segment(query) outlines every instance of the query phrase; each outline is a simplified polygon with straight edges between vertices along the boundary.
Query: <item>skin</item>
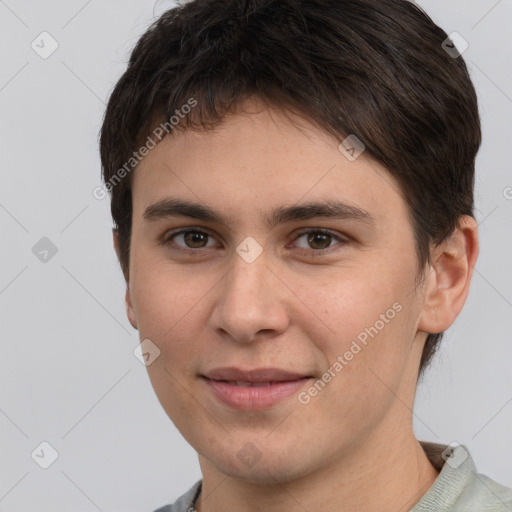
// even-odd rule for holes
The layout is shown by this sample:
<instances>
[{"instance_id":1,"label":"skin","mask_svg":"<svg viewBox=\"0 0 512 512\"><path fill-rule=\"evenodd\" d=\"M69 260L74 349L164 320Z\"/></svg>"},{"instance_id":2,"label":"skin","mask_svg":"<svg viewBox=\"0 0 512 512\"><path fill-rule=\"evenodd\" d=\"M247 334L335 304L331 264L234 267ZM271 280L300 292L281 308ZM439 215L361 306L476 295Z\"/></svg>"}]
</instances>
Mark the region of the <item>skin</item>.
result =
<instances>
[{"instance_id":1,"label":"skin","mask_svg":"<svg viewBox=\"0 0 512 512\"><path fill-rule=\"evenodd\" d=\"M160 355L147 367L151 383L167 415L199 455L204 487L195 508L201 512L248 511L408 511L428 489L438 475L415 438L412 426L412 412L422 349L428 333L442 332L452 324L466 300L479 247L475 219L465 216L451 238L433 251L433 265L426 268L422 284L415 286L418 269L410 218L398 185L385 168L364 154L350 162L338 148L339 142L312 123L251 98L244 104L243 114L232 112L215 131L175 131L146 156L133 175L133 223L126 300L128 318L143 340L148 338L160 349ZM365 329L373 325L397 302L403 307L307 405L299 403L296 394L262 411L235 410L218 401L198 374L220 366L275 367L321 377ZM279 206L332 199L344 201L373 215L373 227L357 220L317 217L268 227L263 216ZM201 203L231 219L231 225L179 216L144 220L146 207L170 197ZM235 251L248 236L256 240L264 251L250 264ZM236 455L249 442L261 457L251 467ZM189 227L206 231L204 238L171 237L171 230ZM329 229L334 236L308 242L308 229Z\"/></svg>"}]
</instances>

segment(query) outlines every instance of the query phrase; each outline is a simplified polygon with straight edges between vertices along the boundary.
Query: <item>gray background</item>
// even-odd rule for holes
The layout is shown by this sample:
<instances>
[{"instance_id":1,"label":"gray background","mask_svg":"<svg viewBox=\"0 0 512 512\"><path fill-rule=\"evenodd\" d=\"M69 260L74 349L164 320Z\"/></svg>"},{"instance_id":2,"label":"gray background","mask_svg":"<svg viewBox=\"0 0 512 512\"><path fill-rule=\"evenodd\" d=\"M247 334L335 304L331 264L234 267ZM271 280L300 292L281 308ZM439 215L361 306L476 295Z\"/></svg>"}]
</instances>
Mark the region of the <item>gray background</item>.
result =
<instances>
[{"instance_id":1,"label":"gray background","mask_svg":"<svg viewBox=\"0 0 512 512\"><path fill-rule=\"evenodd\" d=\"M108 199L96 200L91 191L101 183L97 139L106 99L125 66L131 48L155 16L173 3L136 0L62 0L44 1L0 0L0 40L2 55L0 74L0 120L1 162L0 217L2 241L0 276L1 353L0 382L0 511L149 511L176 498L201 477L196 454L174 427L157 402L144 367L133 354L139 338L126 319L123 300L124 284L112 247ZM512 117L512 76L510 68L512 0L426 0L418 2L448 34L457 30L470 44L464 55L479 93L484 139L477 163L477 218L480 223L481 251L467 305L443 342L442 349L419 389L415 409L415 429L419 439L448 443L455 441L468 446L480 472L512 487L512 374L511 370L512 290L512 181L510 147L510 121ZM30 45L45 30L60 46L45 60ZM30 457L35 449L41 462L50 452L39 447L46 440L58 453L58 459L44 470ZM45 242L31 250L44 236L51 240L58 252L45 254ZM51 49L51 40L45 39L44 50Z\"/></svg>"}]
</instances>

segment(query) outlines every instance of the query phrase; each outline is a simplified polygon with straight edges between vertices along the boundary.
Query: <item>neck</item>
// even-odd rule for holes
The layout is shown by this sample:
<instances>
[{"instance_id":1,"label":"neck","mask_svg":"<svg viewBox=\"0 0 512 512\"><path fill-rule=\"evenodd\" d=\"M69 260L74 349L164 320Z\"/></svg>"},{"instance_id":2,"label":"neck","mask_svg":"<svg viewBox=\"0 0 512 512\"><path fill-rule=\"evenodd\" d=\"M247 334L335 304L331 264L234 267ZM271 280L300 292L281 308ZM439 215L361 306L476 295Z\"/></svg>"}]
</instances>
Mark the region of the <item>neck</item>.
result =
<instances>
[{"instance_id":1,"label":"neck","mask_svg":"<svg viewBox=\"0 0 512 512\"><path fill-rule=\"evenodd\" d=\"M268 485L254 484L238 478L222 474L208 461L200 456L200 461L203 478L202 490L195 506L196 512L223 512L227 510L236 510L240 512L257 512L271 509L275 512L288 512L299 508L310 511L335 512L380 512L384 510L410 510L428 490L438 476L438 472L431 464L413 433L411 425L409 429L398 429L394 428L387 429L387 436L383 437L385 431L368 438L357 446L346 450L331 463L299 479Z\"/></svg>"}]
</instances>

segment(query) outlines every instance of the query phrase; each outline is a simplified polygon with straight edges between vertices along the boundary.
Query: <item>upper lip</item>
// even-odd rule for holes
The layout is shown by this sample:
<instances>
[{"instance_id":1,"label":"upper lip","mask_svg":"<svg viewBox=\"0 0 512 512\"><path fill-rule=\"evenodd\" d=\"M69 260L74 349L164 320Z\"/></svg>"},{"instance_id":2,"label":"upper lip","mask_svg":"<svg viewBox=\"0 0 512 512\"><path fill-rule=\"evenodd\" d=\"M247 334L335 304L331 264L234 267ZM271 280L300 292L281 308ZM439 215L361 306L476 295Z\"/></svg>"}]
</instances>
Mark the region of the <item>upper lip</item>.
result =
<instances>
[{"instance_id":1,"label":"upper lip","mask_svg":"<svg viewBox=\"0 0 512 512\"><path fill-rule=\"evenodd\" d=\"M309 377L309 375L288 371L277 368L260 368L244 370L234 367L223 367L214 369L204 374L205 377L211 380L240 381L243 382L280 382L297 380L302 378Z\"/></svg>"}]
</instances>

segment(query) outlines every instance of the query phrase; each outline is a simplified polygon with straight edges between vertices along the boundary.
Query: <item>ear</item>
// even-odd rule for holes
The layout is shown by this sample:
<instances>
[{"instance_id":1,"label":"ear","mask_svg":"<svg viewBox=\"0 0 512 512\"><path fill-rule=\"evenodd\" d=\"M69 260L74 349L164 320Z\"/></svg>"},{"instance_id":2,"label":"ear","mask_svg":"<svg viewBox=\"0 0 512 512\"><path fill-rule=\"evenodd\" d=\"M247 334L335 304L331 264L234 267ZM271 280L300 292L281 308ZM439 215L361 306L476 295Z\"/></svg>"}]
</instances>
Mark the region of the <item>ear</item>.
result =
<instances>
[{"instance_id":1,"label":"ear","mask_svg":"<svg viewBox=\"0 0 512 512\"><path fill-rule=\"evenodd\" d=\"M113 243L114 247L117 257L118 261L120 261L120 254L119 241L119 237L118 232L116 228L114 228L112 229L113 239Z\"/></svg>"},{"instance_id":2,"label":"ear","mask_svg":"<svg viewBox=\"0 0 512 512\"><path fill-rule=\"evenodd\" d=\"M470 216L462 216L458 226L446 241L434 249L432 257L432 265L424 284L424 300L423 307L418 324L418 330L430 333L441 333L451 326L462 309L468 295L471 281L479 250L478 231L477 224L474 218Z\"/></svg>"},{"instance_id":3,"label":"ear","mask_svg":"<svg viewBox=\"0 0 512 512\"><path fill-rule=\"evenodd\" d=\"M126 289L125 298L125 303L127 314L128 319L130 323L134 329L138 329L135 312L130 295L129 277L125 276L127 285ZM115 228L112 230L113 234L113 243L116 254L119 261L120 261L119 238L117 230Z\"/></svg>"}]
</instances>

